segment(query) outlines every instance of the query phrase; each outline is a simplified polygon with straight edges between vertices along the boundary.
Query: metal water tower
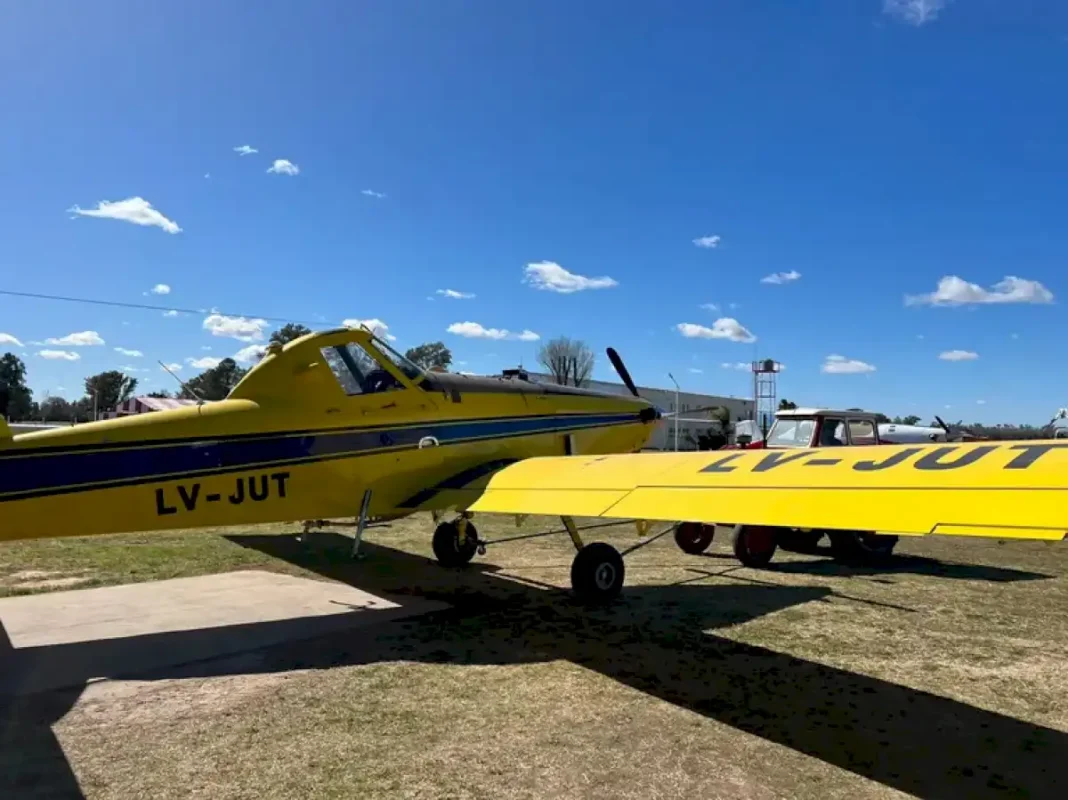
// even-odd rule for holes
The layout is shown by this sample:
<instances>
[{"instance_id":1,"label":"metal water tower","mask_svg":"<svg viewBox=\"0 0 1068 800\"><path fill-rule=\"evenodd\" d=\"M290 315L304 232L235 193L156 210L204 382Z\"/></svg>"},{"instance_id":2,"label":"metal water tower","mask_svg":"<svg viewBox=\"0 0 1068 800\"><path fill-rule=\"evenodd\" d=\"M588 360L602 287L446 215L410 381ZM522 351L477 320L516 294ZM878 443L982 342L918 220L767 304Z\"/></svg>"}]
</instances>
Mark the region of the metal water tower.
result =
<instances>
[{"instance_id":1,"label":"metal water tower","mask_svg":"<svg viewBox=\"0 0 1068 800\"><path fill-rule=\"evenodd\" d=\"M765 436L774 420L777 407L777 375L781 369L781 364L770 359L765 359L751 362L751 367L753 375L755 420Z\"/></svg>"}]
</instances>

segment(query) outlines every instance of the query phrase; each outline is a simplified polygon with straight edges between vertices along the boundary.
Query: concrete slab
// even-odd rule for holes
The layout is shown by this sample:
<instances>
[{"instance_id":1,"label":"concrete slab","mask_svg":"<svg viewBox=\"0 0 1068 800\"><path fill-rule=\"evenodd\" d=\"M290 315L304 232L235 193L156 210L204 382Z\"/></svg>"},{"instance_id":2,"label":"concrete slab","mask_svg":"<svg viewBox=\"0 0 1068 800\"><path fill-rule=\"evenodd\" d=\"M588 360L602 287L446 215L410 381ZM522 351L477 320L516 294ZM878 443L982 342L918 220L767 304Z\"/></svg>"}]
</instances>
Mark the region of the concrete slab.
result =
<instances>
[{"instance_id":1,"label":"concrete slab","mask_svg":"<svg viewBox=\"0 0 1068 800\"><path fill-rule=\"evenodd\" d=\"M260 571L242 571L206 576L0 599L0 695L15 695L81 684L89 680L131 675L346 629L378 623L445 608L444 603L408 597L398 598L376 596L345 584Z\"/></svg>"}]
</instances>

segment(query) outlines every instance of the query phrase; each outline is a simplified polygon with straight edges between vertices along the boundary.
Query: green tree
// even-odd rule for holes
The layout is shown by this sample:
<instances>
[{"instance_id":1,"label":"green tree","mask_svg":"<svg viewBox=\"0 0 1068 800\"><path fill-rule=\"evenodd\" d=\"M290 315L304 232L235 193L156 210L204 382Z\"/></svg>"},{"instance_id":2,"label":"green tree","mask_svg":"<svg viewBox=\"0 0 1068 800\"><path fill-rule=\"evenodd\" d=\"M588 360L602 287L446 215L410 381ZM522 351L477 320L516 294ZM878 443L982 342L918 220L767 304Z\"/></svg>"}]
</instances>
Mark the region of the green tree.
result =
<instances>
[{"instance_id":1,"label":"green tree","mask_svg":"<svg viewBox=\"0 0 1068 800\"><path fill-rule=\"evenodd\" d=\"M283 345L312 332L311 329L301 324L293 323L288 323L272 333L269 339L269 343Z\"/></svg>"},{"instance_id":2,"label":"green tree","mask_svg":"<svg viewBox=\"0 0 1068 800\"><path fill-rule=\"evenodd\" d=\"M208 401L223 400L244 376L248 370L240 367L233 358L225 358L215 367L210 368L186 382L186 386L178 396L192 400L198 398Z\"/></svg>"},{"instance_id":3,"label":"green tree","mask_svg":"<svg viewBox=\"0 0 1068 800\"><path fill-rule=\"evenodd\" d=\"M146 396L154 398L171 398L172 396L168 391L164 390L153 390L155 391L148 392Z\"/></svg>"},{"instance_id":4,"label":"green tree","mask_svg":"<svg viewBox=\"0 0 1068 800\"><path fill-rule=\"evenodd\" d=\"M435 368L447 369L452 364L452 356L450 350L442 341L425 343L407 350L403 356L423 369L428 370Z\"/></svg>"},{"instance_id":5,"label":"green tree","mask_svg":"<svg viewBox=\"0 0 1068 800\"><path fill-rule=\"evenodd\" d=\"M46 396L41 401L39 405L39 415L42 420L48 422L69 422L76 418L76 411L73 404L64 398L57 396Z\"/></svg>"},{"instance_id":6,"label":"green tree","mask_svg":"<svg viewBox=\"0 0 1068 800\"><path fill-rule=\"evenodd\" d=\"M122 402L132 397L138 381L118 370L110 370L85 378L85 394L89 401L89 408L95 407L98 413L115 408Z\"/></svg>"},{"instance_id":7,"label":"green tree","mask_svg":"<svg viewBox=\"0 0 1068 800\"><path fill-rule=\"evenodd\" d=\"M797 408L797 404L785 398L780 400L778 407L779 410L793 410Z\"/></svg>"},{"instance_id":8,"label":"green tree","mask_svg":"<svg viewBox=\"0 0 1068 800\"><path fill-rule=\"evenodd\" d=\"M9 352L0 357L0 418L15 420L27 419L31 414L33 406L32 397L32 392L26 384L26 368L24 362L14 354Z\"/></svg>"},{"instance_id":9,"label":"green tree","mask_svg":"<svg viewBox=\"0 0 1068 800\"><path fill-rule=\"evenodd\" d=\"M902 418L901 424L913 426L917 425L921 419L918 415L909 415Z\"/></svg>"}]
</instances>

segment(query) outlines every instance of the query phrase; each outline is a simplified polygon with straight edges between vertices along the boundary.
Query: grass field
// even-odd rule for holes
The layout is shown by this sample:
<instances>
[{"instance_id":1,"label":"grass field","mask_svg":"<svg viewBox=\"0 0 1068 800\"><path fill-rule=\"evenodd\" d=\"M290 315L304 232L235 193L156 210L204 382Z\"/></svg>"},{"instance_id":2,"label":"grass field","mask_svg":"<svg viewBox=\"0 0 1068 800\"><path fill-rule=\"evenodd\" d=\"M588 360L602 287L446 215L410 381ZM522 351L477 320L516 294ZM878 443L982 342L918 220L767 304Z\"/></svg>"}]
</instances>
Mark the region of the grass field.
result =
<instances>
[{"instance_id":1,"label":"grass field","mask_svg":"<svg viewBox=\"0 0 1068 800\"><path fill-rule=\"evenodd\" d=\"M344 581L368 590L440 598L453 608L424 617L199 664L140 680L107 682L10 701L0 717L0 796L323 798L654 798L1065 797L1068 790L1068 545L977 540L904 540L897 559L884 569L845 568L825 559L780 554L766 571L741 568L719 541L704 556L686 556L667 537L628 558L625 596L608 609L586 610L554 587L566 587L572 551L565 536L502 544L465 570L447 571L429 562L430 518L421 516L369 531L368 559L352 564L339 533L318 533L306 547L293 541L294 527L15 542L0 547L0 594L13 594L255 568ZM478 527L489 538L515 532L508 521L482 517ZM633 529L621 526L596 537L619 544L633 540Z\"/></svg>"}]
</instances>

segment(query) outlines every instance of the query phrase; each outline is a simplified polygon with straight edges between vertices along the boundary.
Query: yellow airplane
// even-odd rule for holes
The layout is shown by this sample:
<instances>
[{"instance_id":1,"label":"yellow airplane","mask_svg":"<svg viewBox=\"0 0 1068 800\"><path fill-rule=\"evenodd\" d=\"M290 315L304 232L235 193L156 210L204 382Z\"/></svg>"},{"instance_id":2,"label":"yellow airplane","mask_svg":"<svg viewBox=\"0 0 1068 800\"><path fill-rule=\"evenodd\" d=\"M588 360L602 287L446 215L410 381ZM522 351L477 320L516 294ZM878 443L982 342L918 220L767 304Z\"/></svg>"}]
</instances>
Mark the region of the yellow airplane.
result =
<instances>
[{"instance_id":1,"label":"yellow airplane","mask_svg":"<svg viewBox=\"0 0 1068 800\"><path fill-rule=\"evenodd\" d=\"M538 455L616 453L637 450L645 443L660 412L646 400L512 378L482 378L421 370L368 330L348 328L310 334L282 346L274 345L223 401L14 436L0 417L0 540L187 528L359 516L358 540L367 521L401 517L420 510L442 510L455 504L454 490L515 460ZM471 559L477 546L477 532L462 514L458 521L443 522L434 534L434 549L441 562L454 565ZM613 363L625 370L614 351L609 351Z\"/></svg>"},{"instance_id":2,"label":"yellow airplane","mask_svg":"<svg viewBox=\"0 0 1068 800\"><path fill-rule=\"evenodd\" d=\"M614 350L607 353L632 397L534 383L518 378L476 378L421 370L368 330L343 329L308 335L283 346L273 346L224 401L16 436L0 421L0 540L356 517L355 552L368 521L399 518L421 510L458 512L456 519L439 523L433 535L434 554L444 566L461 566L486 547L470 518L477 512L560 516L577 552L571 568L572 587L585 600L604 601L617 596L624 582L624 555L686 525L695 530L730 519L735 552L747 564L767 563L783 530L849 531L856 536L946 534L1060 540L1068 529L1068 443L1062 440L951 445L894 445L789 451L749 450L684 453L638 453L663 413L641 397ZM637 521L643 533L650 521L682 522L641 540L622 553L604 542L584 543L575 516Z\"/></svg>"}]
</instances>

